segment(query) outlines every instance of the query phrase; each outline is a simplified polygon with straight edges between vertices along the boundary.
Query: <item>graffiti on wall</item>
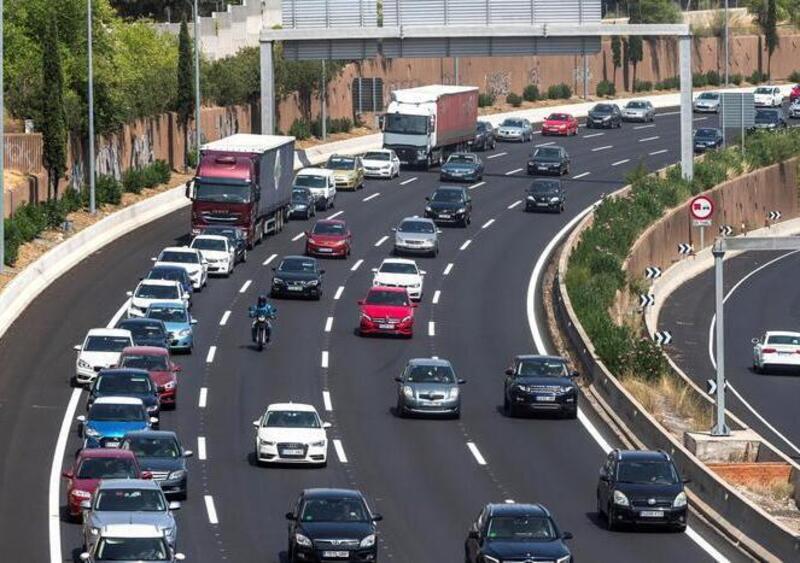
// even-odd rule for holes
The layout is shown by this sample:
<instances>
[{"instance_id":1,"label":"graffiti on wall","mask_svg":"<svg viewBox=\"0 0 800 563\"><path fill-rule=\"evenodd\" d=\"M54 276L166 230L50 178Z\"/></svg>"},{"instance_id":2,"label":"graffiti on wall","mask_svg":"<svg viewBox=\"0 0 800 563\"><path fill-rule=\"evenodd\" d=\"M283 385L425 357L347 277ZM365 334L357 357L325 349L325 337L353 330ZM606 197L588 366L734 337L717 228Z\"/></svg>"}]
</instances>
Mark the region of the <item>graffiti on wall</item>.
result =
<instances>
[{"instance_id":1,"label":"graffiti on wall","mask_svg":"<svg viewBox=\"0 0 800 563\"><path fill-rule=\"evenodd\" d=\"M485 79L486 85L486 92L498 97L507 95L511 89L511 73L506 71L499 71L487 74Z\"/></svg>"}]
</instances>

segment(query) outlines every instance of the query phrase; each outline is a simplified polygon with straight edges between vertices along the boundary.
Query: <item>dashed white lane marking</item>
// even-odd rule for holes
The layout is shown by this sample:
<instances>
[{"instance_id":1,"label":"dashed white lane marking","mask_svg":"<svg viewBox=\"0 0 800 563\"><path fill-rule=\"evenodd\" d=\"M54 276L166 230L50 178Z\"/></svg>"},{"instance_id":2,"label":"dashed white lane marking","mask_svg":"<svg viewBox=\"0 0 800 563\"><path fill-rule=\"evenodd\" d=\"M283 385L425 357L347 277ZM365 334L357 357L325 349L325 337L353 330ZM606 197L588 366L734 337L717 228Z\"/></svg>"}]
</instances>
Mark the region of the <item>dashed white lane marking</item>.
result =
<instances>
[{"instance_id":1,"label":"dashed white lane marking","mask_svg":"<svg viewBox=\"0 0 800 563\"><path fill-rule=\"evenodd\" d=\"M378 193L375 193L362 199L363 202L367 202L380 196L380 195L379 191Z\"/></svg>"},{"instance_id":2,"label":"dashed white lane marking","mask_svg":"<svg viewBox=\"0 0 800 563\"><path fill-rule=\"evenodd\" d=\"M582 178L590 175L592 173L587 171L588 172L586 172L573 176L573 180Z\"/></svg>"},{"instance_id":3,"label":"dashed white lane marking","mask_svg":"<svg viewBox=\"0 0 800 563\"><path fill-rule=\"evenodd\" d=\"M327 219L333 219L339 216L345 212L343 211L339 211L335 213L334 213L327 217Z\"/></svg>"},{"instance_id":4,"label":"dashed white lane marking","mask_svg":"<svg viewBox=\"0 0 800 563\"><path fill-rule=\"evenodd\" d=\"M384 236L378 240L374 245L375 247L379 247L380 246L385 242L387 241L389 237L388 236Z\"/></svg>"},{"instance_id":5,"label":"dashed white lane marking","mask_svg":"<svg viewBox=\"0 0 800 563\"><path fill-rule=\"evenodd\" d=\"M239 293L243 294L244 293L246 292L252 283L252 280L247 280L243 285L239 291Z\"/></svg>"},{"instance_id":6,"label":"dashed white lane marking","mask_svg":"<svg viewBox=\"0 0 800 563\"><path fill-rule=\"evenodd\" d=\"M355 272L356 271L357 271L364 261L363 259L359 259L351 268L351 271Z\"/></svg>"},{"instance_id":7,"label":"dashed white lane marking","mask_svg":"<svg viewBox=\"0 0 800 563\"><path fill-rule=\"evenodd\" d=\"M549 146L555 144L554 140L549 142L536 144L535 147L540 147Z\"/></svg>"},{"instance_id":8,"label":"dashed white lane marking","mask_svg":"<svg viewBox=\"0 0 800 563\"><path fill-rule=\"evenodd\" d=\"M522 203L522 200L517 200L508 206L507 209L513 209Z\"/></svg>"},{"instance_id":9,"label":"dashed white lane marking","mask_svg":"<svg viewBox=\"0 0 800 563\"><path fill-rule=\"evenodd\" d=\"M277 257L277 254L272 254L261 264L265 266L268 265Z\"/></svg>"},{"instance_id":10,"label":"dashed white lane marking","mask_svg":"<svg viewBox=\"0 0 800 563\"><path fill-rule=\"evenodd\" d=\"M612 145L609 145L605 146L598 147L591 149L591 152L596 152L604 150L612 149L613 147Z\"/></svg>"},{"instance_id":11,"label":"dashed white lane marking","mask_svg":"<svg viewBox=\"0 0 800 563\"><path fill-rule=\"evenodd\" d=\"M468 239L461 245L460 250L462 251L467 249L470 245L472 241L471 239Z\"/></svg>"},{"instance_id":12,"label":"dashed white lane marking","mask_svg":"<svg viewBox=\"0 0 800 563\"><path fill-rule=\"evenodd\" d=\"M213 498L211 495L205 495L204 500L208 518L210 524L217 525L219 522Z\"/></svg>"},{"instance_id":13,"label":"dashed white lane marking","mask_svg":"<svg viewBox=\"0 0 800 563\"><path fill-rule=\"evenodd\" d=\"M198 405L199 408L206 408L207 404L208 390L206 387L201 387L199 394Z\"/></svg>"},{"instance_id":14,"label":"dashed white lane marking","mask_svg":"<svg viewBox=\"0 0 800 563\"><path fill-rule=\"evenodd\" d=\"M220 326L225 326L227 323L231 314L231 310L226 310L228 311L225 311L219 323Z\"/></svg>"},{"instance_id":15,"label":"dashed white lane marking","mask_svg":"<svg viewBox=\"0 0 800 563\"><path fill-rule=\"evenodd\" d=\"M506 152L502 152L498 153L488 156L487 159L493 159L505 156L509 153Z\"/></svg>"},{"instance_id":16,"label":"dashed white lane marking","mask_svg":"<svg viewBox=\"0 0 800 563\"><path fill-rule=\"evenodd\" d=\"M519 168L512 170L505 173L506 176L510 176L522 171L524 169L520 168Z\"/></svg>"},{"instance_id":17,"label":"dashed white lane marking","mask_svg":"<svg viewBox=\"0 0 800 563\"><path fill-rule=\"evenodd\" d=\"M692 121L702 121L708 119L708 117L696 117L692 119L694 120Z\"/></svg>"},{"instance_id":18,"label":"dashed white lane marking","mask_svg":"<svg viewBox=\"0 0 800 563\"><path fill-rule=\"evenodd\" d=\"M648 153L649 156L653 156L661 154L664 154L668 152L668 149L663 149L661 150L660 150Z\"/></svg>"},{"instance_id":19,"label":"dashed white lane marking","mask_svg":"<svg viewBox=\"0 0 800 563\"><path fill-rule=\"evenodd\" d=\"M337 439L333 439L333 443L336 454L340 462L344 464L348 462L348 459L345 453L341 440Z\"/></svg>"},{"instance_id":20,"label":"dashed white lane marking","mask_svg":"<svg viewBox=\"0 0 800 563\"><path fill-rule=\"evenodd\" d=\"M647 137L640 139L639 138L639 142L647 142L660 139L660 136L650 136L652 137Z\"/></svg>"},{"instance_id":21,"label":"dashed white lane marking","mask_svg":"<svg viewBox=\"0 0 800 563\"><path fill-rule=\"evenodd\" d=\"M327 351L323 351L321 355L321 367L324 368L328 368L329 366L329 352Z\"/></svg>"},{"instance_id":22,"label":"dashed white lane marking","mask_svg":"<svg viewBox=\"0 0 800 563\"><path fill-rule=\"evenodd\" d=\"M206 443L206 438L201 436L197 437L197 443L198 459L204 462L207 458Z\"/></svg>"},{"instance_id":23,"label":"dashed white lane marking","mask_svg":"<svg viewBox=\"0 0 800 563\"><path fill-rule=\"evenodd\" d=\"M486 182L485 181L481 181L468 187L469 190L473 190L478 188L486 184Z\"/></svg>"},{"instance_id":24,"label":"dashed white lane marking","mask_svg":"<svg viewBox=\"0 0 800 563\"><path fill-rule=\"evenodd\" d=\"M467 446L479 465L486 465L486 461L474 442L467 442Z\"/></svg>"},{"instance_id":25,"label":"dashed white lane marking","mask_svg":"<svg viewBox=\"0 0 800 563\"><path fill-rule=\"evenodd\" d=\"M448 263L443 272L444 277L445 276L449 275L452 270L454 266L454 264L452 263Z\"/></svg>"},{"instance_id":26,"label":"dashed white lane marking","mask_svg":"<svg viewBox=\"0 0 800 563\"><path fill-rule=\"evenodd\" d=\"M404 181L399 184L400 186L404 186L414 182L418 180L418 178L417 177L413 177Z\"/></svg>"},{"instance_id":27,"label":"dashed white lane marking","mask_svg":"<svg viewBox=\"0 0 800 563\"><path fill-rule=\"evenodd\" d=\"M339 300L344 290L344 286L339 286L334 296L334 300Z\"/></svg>"},{"instance_id":28,"label":"dashed white lane marking","mask_svg":"<svg viewBox=\"0 0 800 563\"><path fill-rule=\"evenodd\" d=\"M600 133L595 133L584 135L581 137L585 139L589 138L592 138L605 135L605 133L599 132Z\"/></svg>"},{"instance_id":29,"label":"dashed white lane marking","mask_svg":"<svg viewBox=\"0 0 800 563\"><path fill-rule=\"evenodd\" d=\"M657 127L656 126L655 124L651 124L647 125L634 126L633 129L634 130L639 130L644 129Z\"/></svg>"},{"instance_id":30,"label":"dashed white lane marking","mask_svg":"<svg viewBox=\"0 0 800 563\"><path fill-rule=\"evenodd\" d=\"M325 410L329 412L333 411L333 407L331 397L331 395L329 391L323 391L322 396L323 394L323 402Z\"/></svg>"},{"instance_id":31,"label":"dashed white lane marking","mask_svg":"<svg viewBox=\"0 0 800 563\"><path fill-rule=\"evenodd\" d=\"M622 159L624 160L617 161L611 164L612 167L615 167L630 162L630 159Z\"/></svg>"},{"instance_id":32,"label":"dashed white lane marking","mask_svg":"<svg viewBox=\"0 0 800 563\"><path fill-rule=\"evenodd\" d=\"M435 322L431 320L428 324L428 335L431 336L435 336L436 332L435 327Z\"/></svg>"},{"instance_id":33,"label":"dashed white lane marking","mask_svg":"<svg viewBox=\"0 0 800 563\"><path fill-rule=\"evenodd\" d=\"M334 317L330 316L331 317L327 317L327 318L324 331L327 333L331 332L332 327L334 319Z\"/></svg>"},{"instance_id":34,"label":"dashed white lane marking","mask_svg":"<svg viewBox=\"0 0 800 563\"><path fill-rule=\"evenodd\" d=\"M211 346L208 351L208 353L206 359L206 363L213 363L217 348L216 346Z\"/></svg>"},{"instance_id":35,"label":"dashed white lane marking","mask_svg":"<svg viewBox=\"0 0 800 563\"><path fill-rule=\"evenodd\" d=\"M440 290L436 290L434 293L432 300L433 305L434 304L438 304L439 300L441 296L441 292Z\"/></svg>"},{"instance_id":36,"label":"dashed white lane marking","mask_svg":"<svg viewBox=\"0 0 800 563\"><path fill-rule=\"evenodd\" d=\"M301 232L291 239L293 242L297 241L301 239L305 236L305 232Z\"/></svg>"},{"instance_id":37,"label":"dashed white lane marking","mask_svg":"<svg viewBox=\"0 0 800 563\"><path fill-rule=\"evenodd\" d=\"M495 219L491 219L484 223L481 228L484 229L485 229L491 226L495 221Z\"/></svg>"}]
</instances>

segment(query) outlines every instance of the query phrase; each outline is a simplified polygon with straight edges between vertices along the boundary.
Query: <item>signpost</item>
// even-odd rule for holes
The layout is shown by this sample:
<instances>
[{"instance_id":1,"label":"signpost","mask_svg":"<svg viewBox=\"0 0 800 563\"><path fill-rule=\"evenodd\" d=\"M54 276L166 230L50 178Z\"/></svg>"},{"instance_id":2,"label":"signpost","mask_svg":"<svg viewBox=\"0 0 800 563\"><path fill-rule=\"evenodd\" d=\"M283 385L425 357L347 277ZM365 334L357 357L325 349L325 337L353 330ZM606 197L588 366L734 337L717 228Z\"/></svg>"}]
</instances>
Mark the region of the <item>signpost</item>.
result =
<instances>
[{"instance_id":1,"label":"signpost","mask_svg":"<svg viewBox=\"0 0 800 563\"><path fill-rule=\"evenodd\" d=\"M711 226L712 222L711 218L714 212L714 203L709 197L701 195L694 198L691 202L689 208L693 226L698 227L700 234L700 250L704 249L704 232L706 227Z\"/></svg>"},{"instance_id":2,"label":"signpost","mask_svg":"<svg viewBox=\"0 0 800 563\"><path fill-rule=\"evenodd\" d=\"M753 93L722 93L720 103L721 107L720 118L720 127L723 133L723 142L726 143L726 130L731 129L740 129L742 148L744 152L744 137L745 129L753 127L755 118L755 106Z\"/></svg>"}]
</instances>

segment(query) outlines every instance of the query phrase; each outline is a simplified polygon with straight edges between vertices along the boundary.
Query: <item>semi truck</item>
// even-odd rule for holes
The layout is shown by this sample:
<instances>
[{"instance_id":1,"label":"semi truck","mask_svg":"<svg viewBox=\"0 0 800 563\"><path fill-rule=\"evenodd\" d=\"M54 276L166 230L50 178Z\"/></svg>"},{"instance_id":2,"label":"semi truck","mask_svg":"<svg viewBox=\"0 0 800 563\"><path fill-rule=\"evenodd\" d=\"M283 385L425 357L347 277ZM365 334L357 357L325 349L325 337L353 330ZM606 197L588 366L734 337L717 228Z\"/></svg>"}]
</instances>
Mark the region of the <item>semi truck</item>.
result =
<instances>
[{"instance_id":1,"label":"semi truck","mask_svg":"<svg viewBox=\"0 0 800 563\"><path fill-rule=\"evenodd\" d=\"M294 137L244 134L236 134L201 146L196 176L187 184L186 195L192 200L191 219L192 236L200 234L205 227L223 225L240 229L246 236L248 249L267 235L281 231L287 219L291 200L294 159Z\"/></svg>"},{"instance_id":2,"label":"semi truck","mask_svg":"<svg viewBox=\"0 0 800 563\"><path fill-rule=\"evenodd\" d=\"M432 85L422 87L392 91L390 104L381 120L384 148L393 149L401 160L401 165L422 167L427 169L436 164L441 164L449 154L461 148L474 139L477 121L478 87L460 86Z\"/></svg>"}]
</instances>

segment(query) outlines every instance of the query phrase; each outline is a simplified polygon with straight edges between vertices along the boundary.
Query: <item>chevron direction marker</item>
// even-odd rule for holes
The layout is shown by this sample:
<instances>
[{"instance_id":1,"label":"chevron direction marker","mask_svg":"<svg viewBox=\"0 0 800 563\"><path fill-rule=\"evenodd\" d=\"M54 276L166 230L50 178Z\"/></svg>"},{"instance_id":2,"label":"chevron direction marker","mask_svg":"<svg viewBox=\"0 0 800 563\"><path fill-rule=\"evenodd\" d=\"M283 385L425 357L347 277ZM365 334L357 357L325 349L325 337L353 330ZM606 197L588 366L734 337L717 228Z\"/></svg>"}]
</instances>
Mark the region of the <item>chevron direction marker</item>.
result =
<instances>
[{"instance_id":1,"label":"chevron direction marker","mask_svg":"<svg viewBox=\"0 0 800 563\"><path fill-rule=\"evenodd\" d=\"M693 252L693 246L690 244L685 243L681 243L678 245L679 253L682 255L691 255Z\"/></svg>"},{"instance_id":2,"label":"chevron direction marker","mask_svg":"<svg viewBox=\"0 0 800 563\"><path fill-rule=\"evenodd\" d=\"M643 308L654 305L655 303L655 298L654 294L639 294L640 303L640 307Z\"/></svg>"},{"instance_id":3,"label":"chevron direction marker","mask_svg":"<svg viewBox=\"0 0 800 563\"><path fill-rule=\"evenodd\" d=\"M672 334L668 331L657 331L653 337L656 343L661 346L670 344L672 340Z\"/></svg>"},{"instance_id":4,"label":"chevron direction marker","mask_svg":"<svg viewBox=\"0 0 800 563\"><path fill-rule=\"evenodd\" d=\"M650 266L645 269L645 277L648 279L655 279L661 276L662 270L655 266Z\"/></svg>"}]
</instances>

